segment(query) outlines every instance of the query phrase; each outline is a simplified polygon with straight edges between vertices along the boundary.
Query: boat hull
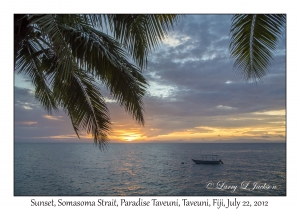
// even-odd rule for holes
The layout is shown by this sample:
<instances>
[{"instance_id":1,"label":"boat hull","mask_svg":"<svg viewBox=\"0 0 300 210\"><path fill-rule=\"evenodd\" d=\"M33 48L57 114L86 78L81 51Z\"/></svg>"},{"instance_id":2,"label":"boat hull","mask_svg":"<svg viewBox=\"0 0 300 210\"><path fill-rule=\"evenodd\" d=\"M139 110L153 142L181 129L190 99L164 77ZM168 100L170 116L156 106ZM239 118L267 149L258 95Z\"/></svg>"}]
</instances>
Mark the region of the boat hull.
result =
<instances>
[{"instance_id":1,"label":"boat hull","mask_svg":"<svg viewBox=\"0 0 300 210\"><path fill-rule=\"evenodd\" d=\"M201 160L197 160L191 159L197 164L220 164L220 163L219 159L218 161L211 161Z\"/></svg>"}]
</instances>

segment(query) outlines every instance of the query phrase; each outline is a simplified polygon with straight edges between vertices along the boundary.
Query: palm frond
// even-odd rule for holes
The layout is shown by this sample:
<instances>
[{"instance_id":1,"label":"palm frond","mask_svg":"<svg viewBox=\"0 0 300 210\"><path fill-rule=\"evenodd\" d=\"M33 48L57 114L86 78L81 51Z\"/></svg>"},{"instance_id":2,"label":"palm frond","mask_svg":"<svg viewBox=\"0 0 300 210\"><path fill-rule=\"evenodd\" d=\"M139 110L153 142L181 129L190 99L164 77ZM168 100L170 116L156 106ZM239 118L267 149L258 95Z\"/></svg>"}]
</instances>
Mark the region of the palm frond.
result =
<instances>
[{"instance_id":1,"label":"palm frond","mask_svg":"<svg viewBox=\"0 0 300 210\"><path fill-rule=\"evenodd\" d=\"M111 31L113 35L124 47L129 53L141 69L145 68L147 64L147 57L149 52L159 46L161 42L166 36L169 30L173 27L174 23L178 20L180 16L176 15L169 14L165 15L161 14L150 15L142 14L136 14L114 15L106 15L105 20Z\"/></svg>"},{"instance_id":2,"label":"palm frond","mask_svg":"<svg viewBox=\"0 0 300 210\"><path fill-rule=\"evenodd\" d=\"M64 67L58 64L61 60L55 56L48 55L48 56L43 57L43 67L47 69L46 74L53 90L53 96L59 105L70 117L74 130L80 139L81 131L85 131L89 134L93 136L95 144L98 144L100 148L105 145L105 143L108 139L108 134L110 130L110 122L109 113L102 95L99 88L96 84L95 79L84 70L75 65L73 67L71 76L66 78L64 72Z\"/></svg>"},{"instance_id":3,"label":"palm frond","mask_svg":"<svg viewBox=\"0 0 300 210\"><path fill-rule=\"evenodd\" d=\"M240 72L245 80L255 80L260 79L266 75L267 68L269 67L270 63L273 58L273 53L276 49L279 37L282 32L286 19L285 15L235 15L232 19L232 23L230 33L231 34L230 47L231 58L235 59L234 68Z\"/></svg>"},{"instance_id":4,"label":"palm frond","mask_svg":"<svg viewBox=\"0 0 300 210\"><path fill-rule=\"evenodd\" d=\"M127 61L128 55L122 48L120 44L111 37L91 27L81 26L80 29L69 27L63 29L64 36L69 38L72 45L72 52L79 66L102 81L110 91L116 100L124 107L127 112L131 114L138 123L144 124L142 98L146 91L146 87L147 83L140 70L134 65Z\"/></svg>"},{"instance_id":5,"label":"palm frond","mask_svg":"<svg viewBox=\"0 0 300 210\"><path fill-rule=\"evenodd\" d=\"M40 48L39 44L36 43L34 39L27 39L22 42L22 48L18 51L16 59L16 64L15 69L16 67L18 73L23 73L28 75L32 78L32 82L35 88L35 97L48 112L50 114L52 114L52 110L57 110L58 108L57 104L53 96L52 90L49 86L46 75L45 75L41 66L41 60L40 58L44 51Z\"/></svg>"},{"instance_id":6,"label":"palm frond","mask_svg":"<svg viewBox=\"0 0 300 210\"><path fill-rule=\"evenodd\" d=\"M36 30L40 32L44 37L44 39L48 41L49 45L51 48L55 53L58 58L61 58L57 64L59 69L61 65L64 73L63 77L67 80L72 76L72 74L73 66L77 64L76 63L70 49L68 44L64 38L62 32L60 25L60 22L56 15L52 15L48 14L50 15L33 15L29 17L29 20L31 20L31 24L36 25Z\"/></svg>"},{"instance_id":7,"label":"palm frond","mask_svg":"<svg viewBox=\"0 0 300 210\"><path fill-rule=\"evenodd\" d=\"M55 90L54 94L56 94L59 89L59 93L60 99L61 105L68 115L70 115L74 129L77 131L85 130L87 133L92 135L94 139L94 143L100 147L104 146L108 139L107 137L110 130L111 130L110 125L111 125L109 115L109 113L104 100L93 78L85 73L82 69L77 69L69 82L63 83L60 80L60 75L57 74L54 89ZM61 91L64 94L60 95ZM78 132L76 132L78 136Z\"/></svg>"}]
</instances>

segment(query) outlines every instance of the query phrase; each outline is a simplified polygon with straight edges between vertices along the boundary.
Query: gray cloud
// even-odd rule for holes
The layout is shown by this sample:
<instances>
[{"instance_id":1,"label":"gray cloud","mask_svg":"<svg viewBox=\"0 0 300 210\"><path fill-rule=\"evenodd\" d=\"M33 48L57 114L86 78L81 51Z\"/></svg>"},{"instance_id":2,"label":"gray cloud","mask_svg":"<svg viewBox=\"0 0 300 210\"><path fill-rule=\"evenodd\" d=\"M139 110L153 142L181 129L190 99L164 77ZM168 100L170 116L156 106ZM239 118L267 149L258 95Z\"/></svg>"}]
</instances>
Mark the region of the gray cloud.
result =
<instances>
[{"instance_id":1,"label":"gray cloud","mask_svg":"<svg viewBox=\"0 0 300 210\"><path fill-rule=\"evenodd\" d=\"M233 70L233 62L229 57L229 41L230 15L213 15L209 16L199 15L194 16L188 15L185 20L178 25L174 34L179 34L183 37L190 37L190 39L184 43L175 47L170 47L166 46L161 50L153 55L153 60L150 59L147 77L166 86L175 86L177 90L172 92L173 95L168 98L151 98L146 104L151 103L150 107L154 107L164 113L188 114L193 115L197 109L202 116L207 115L214 115L251 112L260 110L281 109L285 109L285 55L280 55L276 56L267 76L263 78L262 83L254 84L250 84L242 80L239 74ZM236 108L231 110L214 110L211 108L220 105ZM282 40L279 49L280 52L284 51L283 41ZM167 100L176 98L176 102ZM162 106L168 107L168 113ZM157 99L157 105L153 104ZM205 55L209 58L204 59Z\"/></svg>"}]
</instances>

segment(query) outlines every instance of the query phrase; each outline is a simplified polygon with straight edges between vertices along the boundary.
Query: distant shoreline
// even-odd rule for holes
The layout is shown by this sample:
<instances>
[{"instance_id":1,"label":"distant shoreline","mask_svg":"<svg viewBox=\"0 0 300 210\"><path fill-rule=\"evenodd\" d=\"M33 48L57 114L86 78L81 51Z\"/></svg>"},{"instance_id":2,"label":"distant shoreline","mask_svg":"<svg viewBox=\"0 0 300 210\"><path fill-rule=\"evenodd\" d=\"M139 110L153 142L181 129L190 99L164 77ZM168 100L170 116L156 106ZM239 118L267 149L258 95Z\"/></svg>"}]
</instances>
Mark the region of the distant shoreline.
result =
<instances>
[{"instance_id":1,"label":"distant shoreline","mask_svg":"<svg viewBox=\"0 0 300 210\"><path fill-rule=\"evenodd\" d=\"M267 141L251 142L224 142L226 141L222 142L173 142L169 141L171 142L110 142L106 143L106 147L107 146L111 144L129 144L127 145L134 144L286 144L286 142L284 141L273 141L265 142ZM39 141L33 142L22 142L18 141L13 143L20 144L30 144L34 143L39 144L93 144L93 142L37 142Z\"/></svg>"}]
</instances>

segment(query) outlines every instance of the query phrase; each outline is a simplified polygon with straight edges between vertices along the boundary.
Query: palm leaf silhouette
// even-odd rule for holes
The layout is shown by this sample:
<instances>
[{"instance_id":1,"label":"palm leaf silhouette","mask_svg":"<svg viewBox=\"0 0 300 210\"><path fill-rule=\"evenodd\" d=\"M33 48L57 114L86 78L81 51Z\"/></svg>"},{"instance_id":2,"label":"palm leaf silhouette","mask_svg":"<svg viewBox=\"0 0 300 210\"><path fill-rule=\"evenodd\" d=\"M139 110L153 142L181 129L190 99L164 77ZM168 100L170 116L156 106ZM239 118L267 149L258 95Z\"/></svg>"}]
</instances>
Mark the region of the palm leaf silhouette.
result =
<instances>
[{"instance_id":1,"label":"palm leaf silhouette","mask_svg":"<svg viewBox=\"0 0 300 210\"><path fill-rule=\"evenodd\" d=\"M234 66L237 71L239 71L245 80L258 80L265 76L268 68L273 57L273 53L276 49L279 37L282 32L282 29L285 23L285 15L278 14L274 15L264 15L260 14L258 15L252 14L254 15L234 15L232 19L232 23L230 32L231 36L230 45L230 50L231 56L235 61Z\"/></svg>"}]
</instances>

